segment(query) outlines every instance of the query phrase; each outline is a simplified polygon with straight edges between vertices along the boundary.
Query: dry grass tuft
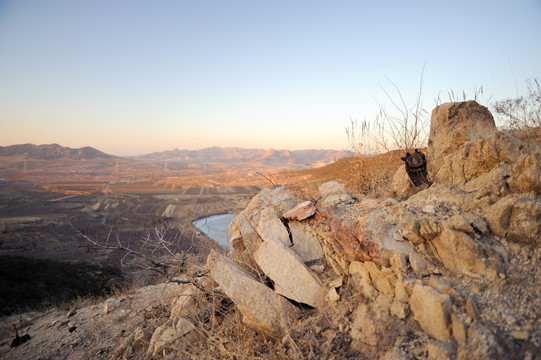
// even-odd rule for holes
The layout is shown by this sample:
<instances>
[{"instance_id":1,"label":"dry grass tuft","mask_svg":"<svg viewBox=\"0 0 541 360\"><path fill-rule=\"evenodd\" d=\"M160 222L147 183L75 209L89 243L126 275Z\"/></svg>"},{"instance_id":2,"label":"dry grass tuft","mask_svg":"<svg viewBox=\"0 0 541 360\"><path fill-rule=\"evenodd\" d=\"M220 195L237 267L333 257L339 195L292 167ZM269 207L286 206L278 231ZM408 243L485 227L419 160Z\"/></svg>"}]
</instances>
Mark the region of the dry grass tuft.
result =
<instances>
[{"instance_id":1,"label":"dry grass tuft","mask_svg":"<svg viewBox=\"0 0 541 360\"><path fill-rule=\"evenodd\" d=\"M335 180L345 185L350 192L359 196L377 198L390 196L390 185L394 174L402 163L400 157L404 155L404 152L398 151L392 151L384 154L372 156L360 156L344 158L324 167L307 170L286 172L275 175L275 179L281 184L285 184L289 191L298 198L304 200L317 200L320 195L318 187L321 184L328 181Z\"/></svg>"}]
</instances>

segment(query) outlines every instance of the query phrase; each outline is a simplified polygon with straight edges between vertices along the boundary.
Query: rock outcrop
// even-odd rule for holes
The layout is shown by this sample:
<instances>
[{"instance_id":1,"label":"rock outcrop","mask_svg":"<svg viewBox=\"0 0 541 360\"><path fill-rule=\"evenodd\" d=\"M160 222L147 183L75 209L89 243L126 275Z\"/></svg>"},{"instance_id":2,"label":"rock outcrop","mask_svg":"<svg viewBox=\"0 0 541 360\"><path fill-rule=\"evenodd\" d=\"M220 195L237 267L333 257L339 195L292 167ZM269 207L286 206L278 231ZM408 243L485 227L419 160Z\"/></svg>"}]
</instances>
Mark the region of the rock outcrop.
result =
<instances>
[{"instance_id":1,"label":"rock outcrop","mask_svg":"<svg viewBox=\"0 0 541 360\"><path fill-rule=\"evenodd\" d=\"M294 207L298 203L294 196L283 188L280 187L275 189L265 189L253 198L248 207L240 213L233 221L230 227L230 238L233 248L237 251L242 253L246 250L250 255L254 253L263 240L256 230L260 220L262 210L268 208L274 210L274 214L282 214Z\"/></svg>"},{"instance_id":2,"label":"rock outcrop","mask_svg":"<svg viewBox=\"0 0 541 360\"><path fill-rule=\"evenodd\" d=\"M273 284L264 291L323 311L344 302L343 289L351 292L348 296L363 299L351 313L350 347L370 354L370 347L378 345L391 358L406 353L393 351L407 337L404 332L422 330L425 355L436 358L483 358L492 354L488 344L499 344L501 351L527 355L528 351L509 343L510 339L524 338L534 350L541 339L541 334L510 332L504 335L493 316L502 306L498 299L506 296L502 285L517 286L524 281L540 284L530 276L539 272L535 269L519 274L509 269L509 262L517 260L504 253L508 241L515 242L518 256L524 251L536 265L541 254L535 248L541 241L541 210L540 189L541 129L513 132L499 132L489 111L475 102L444 104L433 110L428 155L413 154L423 161L418 167L424 176L426 163L428 176L433 183L412 181L404 167L400 168L392 184L401 202L392 199L355 200L344 187L334 181L320 186L321 197L317 204L297 200L283 188L267 190L256 196L248 208L239 215L231 227L232 256L257 265L251 268L261 278L267 277ZM505 300L516 305L507 312L534 306L517 297ZM493 329L495 335L487 336L483 326ZM318 272L313 271L314 260L322 266ZM531 289L528 296L539 296L539 290ZM413 358L422 353L407 353ZM481 289L490 289L485 297Z\"/></svg>"},{"instance_id":3,"label":"rock outcrop","mask_svg":"<svg viewBox=\"0 0 541 360\"><path fill-rule=\"evenodd\" d=\"M318 308L322 307L327 290L313 271L305 265L300 257L282 243L271 240L262 243L254 255L255 260L264 273L274 282L275 292L289 299Z\"/></svg>"},{"instance_id":4,"label":"rock outcrop","mask_svg":"<svg viewBox=\"0 0 541 360\"><path fill-rule=\"evenodd\" d=\"M425 286L418 284L414 286L409 302L411 308L414 315L415 319L427 333L438 340L449 341L451 335L450 322L450 318L452 303L448 294L442 294L430 286Z\"/></svg>"},{"instance_id":5,"label":"rock outcrop","mask_svg":"<svg viewBox=\"0 0 541 360\"><path fill-rule=\"evenodd\" d=\"M318 201L318 205L324 207L340 203L352 203L353 199L345 187L345 186L333 180L323 184L319 186L319 190L322 196L321 200Z\"/></svg>"},{"instance_id":6,"label":"rock outcrop","mask_svg":"<svg viewBox=\"0 0 541 360\"><path fill-rule=\"evenodd\" d=\"M274 337L279 337L283 336L290 325L292 321L295 310L294 306L288 302L262 283L258 281L249 273L230 259L213 251L208 257L207 264L215 281L221 286L222 290L236 305L244 316L243 320L247 325Z\"/></svg>"}]
</instances>

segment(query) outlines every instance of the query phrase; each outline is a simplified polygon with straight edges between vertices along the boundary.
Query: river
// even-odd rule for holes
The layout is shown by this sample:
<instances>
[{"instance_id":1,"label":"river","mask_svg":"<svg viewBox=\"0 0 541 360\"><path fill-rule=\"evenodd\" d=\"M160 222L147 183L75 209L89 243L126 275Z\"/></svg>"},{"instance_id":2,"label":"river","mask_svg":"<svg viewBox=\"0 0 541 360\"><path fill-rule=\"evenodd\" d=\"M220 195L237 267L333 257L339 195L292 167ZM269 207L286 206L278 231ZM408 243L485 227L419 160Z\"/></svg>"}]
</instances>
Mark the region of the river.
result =
<instances>
[{"instance_id":1,"label":"river","mask_svg":"<svg viewBox=\"0 0 541 360\"><path fill-rule=\"evenodd\" d=\"M220 247L227 251L233 250L232 249L229 239L229 226L236 215L230 214L221 214L219 215L214 215L207 217L199 219L193 222L193 225L204 233L210 238L217 242Z\"/></svg>"}]
</instances>

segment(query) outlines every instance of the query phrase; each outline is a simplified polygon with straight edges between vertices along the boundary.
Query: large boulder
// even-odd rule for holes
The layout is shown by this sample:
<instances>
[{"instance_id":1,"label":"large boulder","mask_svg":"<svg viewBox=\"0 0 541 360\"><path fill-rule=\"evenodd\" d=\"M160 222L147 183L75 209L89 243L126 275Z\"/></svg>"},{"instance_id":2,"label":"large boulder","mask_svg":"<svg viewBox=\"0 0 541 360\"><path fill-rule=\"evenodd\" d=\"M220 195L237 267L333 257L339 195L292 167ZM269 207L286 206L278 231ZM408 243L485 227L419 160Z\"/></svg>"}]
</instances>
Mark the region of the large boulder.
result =
<instances>
[{"instance_id":1,"label":"large boulder","mask_svg":"<svg viewBox=\"0 0 541 360\"><path fill-rule=\"evenodd\" d=\"M230 259L214 251L212 251L207 260L207 264L214 279L220 286L222 290L235 304L243 315L243 321L246 325L273 337L281 337L286 333L293 320L296 309L291 303L257 280L253 276Z\"/></svg>"},{"instance_id":2,"label":"large boulder","mask_svg":"<svg viewBox=\"0 0 541 360\"><path fill-rule=\"evenodd\" d=\"M409 300L409 304L416 320L420 325L428 334L437 339L443 341L449 341L451 336L450 327L450 316L452 308L452 303L449 295L440 293L436 290L429 286L425 286L418 284L413 287L412 295Z\"/></svg>"},{"instance_id":3,"label":"large boulder","mask_svg":"<svg viewBox=\"0 0 541 360\"><path fill-rule=\"evenodd\" d=\"M301 258L303 262L310 263L318 260L324 258L324 252L319 239L314 231L307 223L298 221L290 221L288 224L292 239L292 244L289 248Z\"/></svg>"},{"instance_id":4,"label":"large boulder","mask_svg":"<svg viewBox=\"0 0 541 360\"><path fill-rule=\"evenodd\" d=\"M490 173L493 175L477 182L475 186L469 186L489 193L500 192L501 186L493 187L494 181L499 182L497 175L500 173L512 193L526 193L532 191L540 192L541 188L540 176L541 172L541 128L535 128L511 131L498 131L495 126L493 118L488 109L472 101L459 103L446 103L435 108L432 113L431 125L427 156L429 177L436 183L462 185Z\"/></svg>"},{"instance_id":5,"label":"large boulder","mask_svg":"<svg viewBox=\"0 0 541 360\"><path fill-rule=\"evenodd\" d=\"M344 269L346 273L349 262L354 260L359 261L371 261L381 266L388 266L391 257L397 253L406 255L415 250L413 245L399 234L394 224L383 220L389 209L369 206L361 209L352 209L353 213L346 215L339 210L329 208L319 211L314 226L318 234L332 251L347 262Z\"/></svg>"},{"instance_id":6,"label":"large boulder","mask_svg":"<svg viewBox=\"0 0 541 360\"><path fill-rule=\"evenodd\" d=\"M511 172L512 175L508 182L511 192L522 193L527 193L533 191L541 194L541 152L536 152L538 153L523 154L518 157L513 166Z\"/></svg>"},{"instance_id":7,"label":"large boulder","mask_svg":"<svg viewBox=\"0 0 541 360\"><path fill-rule=\"evenodd\" d=\"M370 303L360 303L354 311L352 315L352 321L350 334L353 341L351 347L356 348L363 349L363 355L367 358L379 358L380 353L392 347L395 342L398 332L388 330L401 327L395 318L389 315L390 299L388 296L380 296Z\"/></svg>"},{"instance_id":8,"label":"large boulder","mask_svg":"<svg viewBox=\"0 0 541 360\"><path fill-rule=\"evenodd\" d=\"M402 165L395 173L392 180L391 185L391 189L393 196L398 199L403 200L407 199L418 192L426 188L427 187L422 186L416 187L412 182L406 170L406 166Z\"/></svg>"},{"instance_id":9,"label":"large boulder","mask_svg":"<svg viewBox=\"0 0 541 360\"><path fill-rule=\"evenodd\" d=\"M260 237L265 241L278 241L287 246L292 245L289 233L283 222L278 217L273 208L267 207L261 211L258 225L256 229Z\"/></svg>"},{"instance_id":10,"label":"large boulder","mask_svg":"<svg viewBox=\"0 0 541 360\"><path fill-rule=\"evenodd\" d=\"M541 244L541 200L527 196L515 194L510 194L489 207L482 209L490 228L493 232L503 237L516 241L529 243L537 246Z\"/></svg>"},{"instance_id":11,"label":"large boulder","mask_svg":"<svg viewBox=\"0 0 541 360\"><path fill-rule=\"evenodd\" d=\"M488 267L484 260L484 256L482 253L482 247L480 243L465 233L460 231L453 230L445 227L442 232L431 241L438 255L442 262L448 269L457 274L468 274L472 273L483 274L491 276L496 275L495 269Z\"/></svg>"},{"instance_id":12,"label":"large boulder","mask_svg":"<svg viewBox=\"0 0 541 360\"><path fill-rule=\"evenodd\" d=\"M303 262L293 251L278 241L269 240L263 242L255 253L254 258L256 262L262 270L274 283L275 290L277 293L297 302L309 305L316 308L322 308L327 290L318 278Z\"/></svg>"},{"instance_id":13,"label":"large boulder","mask_svg":"<svg viewBox=\"0 0 541 360\"><path fill-rule=\"evenodd\" d=\"M247 251L250 256L256 251L260 243L263 241L257 231L257 227L260 222L260 218L262 211L266 208L270 208L274 210L275 214L282 214L294 207L297 202L296 198L288 191L284 187L280 187L273 189L264 189L254 197L246 209L239 213L231 223L229 232L231 245L237 252L242 253Z\"/></svg>"},{"instance_id":14,"label":"large boulder","mask_svg":"<svg viewBox=\"0 0 541 360\"><path fill-rule=\"evenodd\" d=\"M261 239L265 241L278 241L289 248L305 262L309 262L323 258L324 254L320 243L312 229L305 223L300 221L280 219L275 212L273 208L269 207L262 210L260 216L258 225L256 229Z\"/></svg>"},{"instance_id":15,"label":"large boulder","mask_svg":"<svg viewBox=\"0 0 541 360\"><path fill-rule=\"evenodd\" d=\"M429 178L434 179L443 165L442 159L458 151L463 144L484 138L493 134L497 131L493 117L489 110L485 107L480 105L475 101L468 101L460 103L445 103L435 108L432 112L427 158L427 167Z\"/></svg>"}]
</instances>

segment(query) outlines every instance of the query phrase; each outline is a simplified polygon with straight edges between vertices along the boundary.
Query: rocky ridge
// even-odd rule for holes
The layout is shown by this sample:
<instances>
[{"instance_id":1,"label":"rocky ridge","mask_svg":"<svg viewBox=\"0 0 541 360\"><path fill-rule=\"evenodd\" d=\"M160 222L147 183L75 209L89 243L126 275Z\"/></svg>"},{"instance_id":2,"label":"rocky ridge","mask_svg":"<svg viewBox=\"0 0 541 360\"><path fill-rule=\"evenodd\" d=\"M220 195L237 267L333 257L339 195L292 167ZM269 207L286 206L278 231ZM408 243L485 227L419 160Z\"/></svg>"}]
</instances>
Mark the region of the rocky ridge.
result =
<instances>
[{"instance_id":1,"label":"rocky ridge","mask_svg":"<svg viewBox=\"0 0 541 360\"><path fill-rule=\"evenodd\" d=\"M475 102L444 104L433 110L427 159L431 186L414 187L403 167L396 174L393 183L396 199L360 199L353 196L336 181L320 185L321 197L316 201L297 198L283 188L263 189L234 220L230 228L232 251L226 255L213 250L206 261L210 277L183 277L161 290L160 301L149 305L139 304L139 296L112 298L102 305L78 310L71 320L35 320L33 327L63 329L65 336L48 354L78 357L90 354L96 358L197 358L211 349L214 357L436 359L541 359L541 266L541 202L539 183L541 176L541 129L506 132L497 131L489 111ZM93 310L94 326L105 326L107 315L114 330L101 330L118 341L98 349L87 344L81 335L87 327L78 316ZM2 347L0 355L15 359L39 353L38 348L45 346L38 332L32 340L16 348ZM249 349L238 350L242 339L248 338L249 330L258 334L260 341ZM224 337L228 330L237 333L236 342ZM65 330L74 326L79 329L69 336ZM151 314L162 311L159 323Z\"/></svg>"},{"instance_id":2,"label":"rocky ridge","mask_svg":"<svg viewBox=\"0 0 541 360\"><path fill-rule=\"evenodd\" d=\"M403 192L397 196L403 201L391 199L376 200L372 199L354 200L340 184L333 182L320 186L321 196L311 216L301 221L284 220L283 214L300 202L282 188L262 191L231 225L231 239L234 249L228 256L257 278L269 278L275 294L320 310L339 305L344 291L359 300L349 319L349 350L366 354L405 358L419 357L440 358L531 358L540 356L541 326L539 296L540 275L539 270L541 231L541 203L539 183L541 176L541 128L510 132L498 132L489 111L475 102L471 102L444 104L433 110L428 156L428 173L434 185L416 187L404 177L404 170L397 172L395 184L406 184L411 197ZM284 326L273 325L279 319L292 324L295 312L276 309L276 313L258 330L285 337ZM403 344L406 331L412 331L424 339L423 347L410 347ZM309 258L300 250L305 238L315 239L309 247L324 250ZM224 256L214 253L208 260L213 275L225 270L214 265L214 260ZM223 283L214 276L226 296L236 288ZM259 310L240 308L245 318L250 318ZM290 230L303 225L302 235ZM380 329L391 329L383 337Z\"/></svg>"}]
</instances>

